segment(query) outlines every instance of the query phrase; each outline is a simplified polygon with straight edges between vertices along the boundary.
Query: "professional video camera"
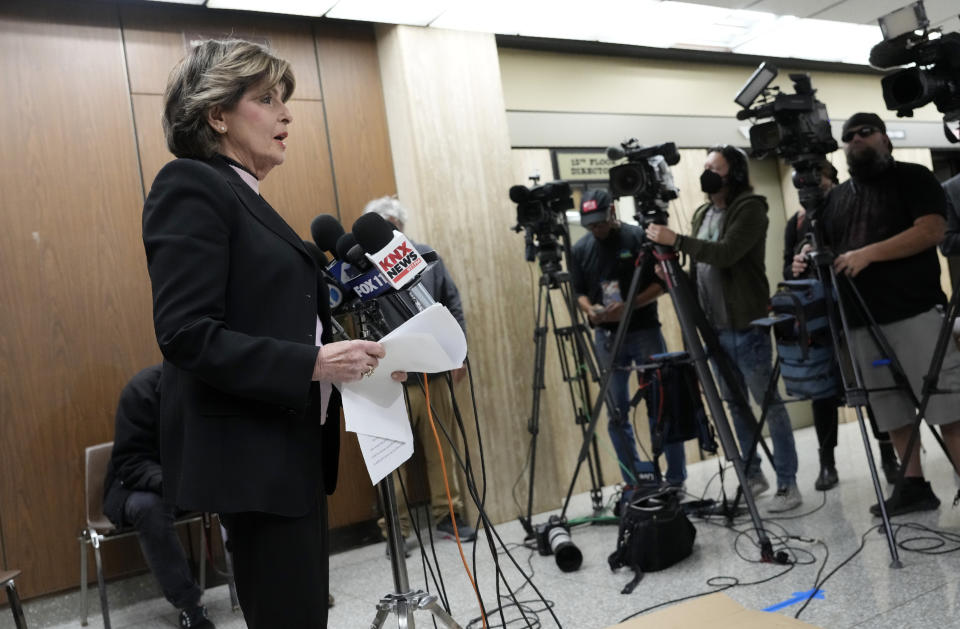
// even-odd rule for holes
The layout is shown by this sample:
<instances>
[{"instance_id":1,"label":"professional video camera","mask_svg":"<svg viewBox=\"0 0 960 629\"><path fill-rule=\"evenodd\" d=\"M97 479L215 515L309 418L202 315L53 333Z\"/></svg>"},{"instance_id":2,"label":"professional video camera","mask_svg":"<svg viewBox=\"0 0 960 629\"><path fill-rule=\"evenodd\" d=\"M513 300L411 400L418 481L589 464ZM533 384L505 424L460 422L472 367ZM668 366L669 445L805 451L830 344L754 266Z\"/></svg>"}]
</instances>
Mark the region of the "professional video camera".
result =
<instances>
[{"instance_id":1,"label":"professional video camera","mask_svg":"<svg viewBox=\"0 0 960 629\"><path fill-rule=\"evenodd\" d=\"M737 113L737 120L773 118L771 120L753 125L750 129L751 154L760 159L772 153L789 161L794 170L793 182L799 193L800 201L804 208L812 212L818 207L822 199L822 192L819 187L821 166L827 153L837 150L838 145L833 136L826 106L815 98L816 90L812 88L809 76L805 74L790 74L795 94L782 93L778 87L768 87L778 73L777 68L765 62L760 65L733 100L744 109ZM759 97L759 105L750 108Z\"/></svg>"},{"instance_id":2,"label":"professional video camera","mask_svg":"<svg viewBox=\"0 0 960 629\"><path fill-rule=\"evenodd\" d=\"M578 570L582 563L582 553L572 541L568 527L565 520L555 515L550 517L547 523L535 527L535 532L538 552L541 556L555 555L557 565L563 572L572 572Z\"/></svg>"},{"instance_id":3,"label":"professional video camera","mask_svg":"<svg viewBox=\"0 0 960 629\"><path fill-rule=\"evenodd\" d=\"M944 116L944 129L949 142L960 142L960 134L955 123L960 121L960 32L941 34L940 29L929 29L929 21L921 0L878 19L885 40L871 48L869 62L874 66L884 70L913 63L913 67L898 69L886 74L881 81L884 100L888 109L895 110L898 116L912 117L914 109L932 102Z\"/></svg>"},{"instance_id":4,"label":"professional video camera","mask_svg":"<svg viewBox=\"0 0 960 629\"><path fill-rule=\"evenodd\" d=\"M565 211L574 207L570 185L564 181L556 181L537 186L540 176L530 176L534 186L529 188L522 185L512 186L509 191L510 199L517 204L517 224L512 229L517 232L524 231L526 247L525 254L526 260L531 262L538 258L542 270L546 273L560 272L563 249L558 237L567 238L568 234Z\"/></svg>"},{"instance_id":5,"label":"professional video camera","mask_svg":"<svg viewBox=\"0 0 960 629\"><path fill-rule=\"evenodd\" d=\"M633 197L637 207L637 220L642 224L653 223L666 224L668 202L677 198L678 192L668 167L679 163L680 156L673 142L643 148L635 137L622 142L620 147L609 147L606 152L608 159L617 160L626 157L629 162L611 168L609 172L609 182L611 194L615 197Z\"/></svg>"}]
</instances>

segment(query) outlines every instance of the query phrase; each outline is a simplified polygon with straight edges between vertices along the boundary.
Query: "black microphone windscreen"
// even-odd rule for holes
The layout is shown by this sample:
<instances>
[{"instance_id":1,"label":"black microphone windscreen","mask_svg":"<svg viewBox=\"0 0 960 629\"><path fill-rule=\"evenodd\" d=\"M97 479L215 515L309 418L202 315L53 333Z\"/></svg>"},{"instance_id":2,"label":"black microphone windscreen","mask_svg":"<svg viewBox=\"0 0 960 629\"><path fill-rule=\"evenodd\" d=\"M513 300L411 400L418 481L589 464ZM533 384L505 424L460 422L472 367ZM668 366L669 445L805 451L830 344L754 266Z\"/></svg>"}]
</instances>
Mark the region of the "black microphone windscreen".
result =
<instances>
[{"instance_id":1,"label":"black microphone windscreen","mask_svg":"<svg viewBox=\"0 0 960 629\"><path fill-rule=\"evenodd\" d=\"M667 164L671 166L676 165L680 160L680 155L674 142L669 142L661 145L661 152Z\"/></svg>"},{"instance_id":2,"label":"black microphone windscreen","mask_svg":"<svg viewBox=\"0 0 960 629\"><path fill-rule=\"evenodd\" d=\"M340 236L335 245L335 251L338 259L342 261L347 261L347 254L352 247L357 244L356 239L352 233L347 232Z\"/></svg>"},{"instance_id":3,"label":"black microphone windscreen","mask_svg":"<svg viewBox=\"0 0 960 629\"><path fill-rule=\"evenodd\" d=\"M353 225L352 232L356 239L356 243L360 245L365 252L372 254L379 251L388 245L393 238L394 227L379 215L373 212L361 215Z\"/></svg>"},{"instance_id":4,"label":"black microphone windscreen","mask_svg":"<svg viewBox=\"0 0 960 629\"><path fill-rule=\"evenodd\" d=\"M607 147L606 152L607 158L613 161L615 161L625 157L626 153L621 147L612 147Z\"/></svg>"},{"instance_id":5,"label":"black microphone windscreen","mask_svg":"<svg viewBox=\"0 0 960 629\"><path fill-rule=\"evenodd\" d=\"M310 229L312 238L318 247L324 251L335 251L336 244L338 240L345 232L344 228L336 218L328 214L319 214L311 223Z\"/></svg>"},{"instance_id":6,"label":"black microphone windscreen","mask_svg":"<svg viewBox=\"0 0 960 629\"><path fill-rule=\"evenodd\" d=\"M874 67L884 69L905 65L912 62L911 51L906 50L903 43L897 40L890 40L888 41L883 41L873 46L869 55L869 64Z\"/></svg>"},{"instance_id":7,"label":"black microphone windscreen","mask_svg":"<svg viewBox=\"0 0 960 629\"><path fill-rule=\"evenodd\" d=\"M529 195L530 191L526 186L520 185L514 185L509 190L509 198L515 203L521 203L525 201Z\"/></svg>"},{"instance_id":8,"label":"black microphone windscreen","mask_svg":"<svg viewBox=\"0 0 960 629\"><path fill-rule=\"evenodd\" d=\"M304 239L303 243L307 251L315 261L319 268L325 268L329 263L329 258L315 243Z\"/></svg>"}]
</instances>

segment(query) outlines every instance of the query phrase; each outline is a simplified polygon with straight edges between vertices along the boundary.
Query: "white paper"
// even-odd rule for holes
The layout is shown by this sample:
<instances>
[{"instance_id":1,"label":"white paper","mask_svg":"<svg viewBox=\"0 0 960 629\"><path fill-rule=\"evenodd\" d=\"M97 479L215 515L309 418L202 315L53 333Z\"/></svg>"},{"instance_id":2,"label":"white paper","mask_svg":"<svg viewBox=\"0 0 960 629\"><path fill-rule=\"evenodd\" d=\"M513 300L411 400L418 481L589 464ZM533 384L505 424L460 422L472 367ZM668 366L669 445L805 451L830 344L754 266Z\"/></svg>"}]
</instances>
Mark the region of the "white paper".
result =
<instances>
[{"instance_id":1,"label":"white paper","mask_svg":"<svg viewBox=\"0 0 960 629\"><path fill-rule=\"evenodd\" d=\"M355 382L341 384L346 429L357 433L360 447L372 482L377 483L407 460L413 454L413 437L403 396L403 385L393 380L390 374L395 371L404 371L412 373L436 373L460 368L466 356L466 339L457 321L443 305L433 304L379 340L386 352L372 375Z\"/></svg>"}]
</instances>

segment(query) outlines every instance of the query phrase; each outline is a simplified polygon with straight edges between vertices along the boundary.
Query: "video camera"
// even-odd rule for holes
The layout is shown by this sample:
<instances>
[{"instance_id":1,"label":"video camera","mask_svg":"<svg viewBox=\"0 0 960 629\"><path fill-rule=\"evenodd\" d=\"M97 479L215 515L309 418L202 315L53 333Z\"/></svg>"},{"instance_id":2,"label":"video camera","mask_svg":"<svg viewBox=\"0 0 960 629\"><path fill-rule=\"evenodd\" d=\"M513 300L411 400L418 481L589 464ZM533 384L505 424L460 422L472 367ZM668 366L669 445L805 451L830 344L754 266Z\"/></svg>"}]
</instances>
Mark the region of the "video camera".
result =
<instances>
[{"instance_id":1,"label":"video camera","mask_svg":"<svg viewBox=\"0 0 960 629\"><path fill-rule=\"evenodd\" d=\"M869 60L871 65L884 70L913 63L913 67L898 69L886 74L881 81L882 92L887 109L895 110L898 117L912 117L914 109L932 102L944 116L945 135L950 142L960 142L960 131L949 123L960 122L960 33L954 32L943 35L939 29L931 30L922 0L880 18L879 23L885 39L871 49Z\"/></svg>"},{"instance_id":2,"label":"video camera","mask_svg":"<svg viewBox=\"0 0 960 629\"><path fill-rule=\"evenodd\" d=\"M609 185L611 193L614 197L633 197L637 208L637 221L644 225L651 223L666 224L668 203L679 196L669 166L676 165L681 159L675 143L671 142L643 148L635 137L622 142L620 147L609 147L606 152L608 159L617 160L627 157L628 162L611 168L609 172Z\"/></svg>"},{"instance_id":3,"label":"video camera","mask_svg":"<svg viewBox=\"0 0 960 629\"><path fill-rule=\"evenodd\" d=\"M531 176L534 187L519 185L512 186L509 191L510 199L517 204L517 224L512 229L517 232L525 231L525 257L528 262L532 262L539 257L540 266L544 273L554 273L560 271L563 249L558 237L568 238L566 210L574 208L570 185L564 181L556 181L537 186L540 176Z\"/></svg>"},{"instance_id":4,"label":"video camera","mask_svg":"<svg viewBox=\"0 0 960 629\"><path fill-rule=\"evenodd\" d=\"M826 155L839 147L833 136L826 106L816 98L809 76L805 74L790 74L795 94L782 93L778 87L768 87L778 73L778 69L765 61L758 67L735 97L734 101L743 108L736 116L738 120L773 118L766 122L754 124L750 129L751 155L760 159L772 153L789 161L794 170L793 182L799 193L800 202L807 211L812 212L820 206L823 196L820 186L821 166L826 159ZM759 105L751 107L759 97Z\"/></svg>"}]
</instances>

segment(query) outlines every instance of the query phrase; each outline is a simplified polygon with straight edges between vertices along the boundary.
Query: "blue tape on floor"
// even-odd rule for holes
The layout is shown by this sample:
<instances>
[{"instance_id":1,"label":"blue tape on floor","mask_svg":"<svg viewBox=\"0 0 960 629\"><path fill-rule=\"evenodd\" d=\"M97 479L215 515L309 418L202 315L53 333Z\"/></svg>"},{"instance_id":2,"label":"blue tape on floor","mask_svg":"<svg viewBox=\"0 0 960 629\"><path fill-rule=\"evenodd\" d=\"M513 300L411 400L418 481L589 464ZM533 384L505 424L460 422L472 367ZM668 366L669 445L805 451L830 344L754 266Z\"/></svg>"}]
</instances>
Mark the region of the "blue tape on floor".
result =
<instances>
[{"instance_id":1,"label":"blue tape on floor","mask_svg":"<svg viewBox=\"0 0 960 629\"><path fill-rule=\"evenodd\" d=\"M761 611L773 612L804 601L815 591L813 589L803 592L794 592L793 597L789 599L766 608ZM816 599L823 599L825 598L823 590L817 590L813 597Z\"/></svg>"}]
</instances>

